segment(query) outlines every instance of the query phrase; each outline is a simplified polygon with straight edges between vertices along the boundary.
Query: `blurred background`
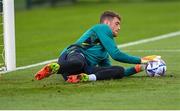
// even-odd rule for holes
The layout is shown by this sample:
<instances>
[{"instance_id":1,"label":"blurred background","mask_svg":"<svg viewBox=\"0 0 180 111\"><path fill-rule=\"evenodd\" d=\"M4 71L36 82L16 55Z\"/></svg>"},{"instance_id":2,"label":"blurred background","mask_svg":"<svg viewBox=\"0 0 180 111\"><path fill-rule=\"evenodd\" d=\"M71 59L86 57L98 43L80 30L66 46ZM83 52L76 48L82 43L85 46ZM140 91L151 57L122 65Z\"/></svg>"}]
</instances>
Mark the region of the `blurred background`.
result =
<instances>
[{"instance_id":1,"label":"blurred background","mask_svg":"<svg viewBox=\"0 0 180 111\"><path fill-rule=\"evenodd\" d=\"M100 3L117 2L115 3L120 2L149 2L147 1L160 2L158 1L162 2L166 1L166 2L170 0L167 0L15 0L16 9L19 8L17 9L22 9L22 8L26 9L30 9L34 7L45 6L49 6L53 7L65 5L69 5L81 3L83 2L86 3L94 2L99 4ZM179 1L177 0L171 0L172 1Z\"/></svg>"}]
</instances>

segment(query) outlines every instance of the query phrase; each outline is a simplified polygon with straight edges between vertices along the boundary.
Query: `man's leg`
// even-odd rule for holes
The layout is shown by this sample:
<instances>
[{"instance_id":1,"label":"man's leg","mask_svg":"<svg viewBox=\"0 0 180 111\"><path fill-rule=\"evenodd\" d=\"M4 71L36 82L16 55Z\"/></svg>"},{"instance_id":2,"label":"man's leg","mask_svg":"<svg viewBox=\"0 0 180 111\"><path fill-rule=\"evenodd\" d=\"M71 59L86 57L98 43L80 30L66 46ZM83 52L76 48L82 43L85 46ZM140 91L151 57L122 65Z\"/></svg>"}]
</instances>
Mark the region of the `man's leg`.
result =
<instances>
[{"instance_id":1,"label":"man's leg","mask_svg":"<svg viewBox=\"0 0 180 111\"><path fill-rule=\"evenodd\" d=\"M115 79L119 79L123 77L124 75L124 68L120 66L112 66L110 67L98 67L94 68L94 75L96 76L96 80L102 80Z\"/></svg>"},{"instance_id":2,"label":"man's leg","mask_svg":"<svg viewBox=\"0 0 180 111\"><path fill-rule=\"evenodd\" d=\"M113 66L106 68L99 68L95 69L95 71L94 75L96 76L96 80L100 80L115 79L119 79L125 76L129 76L140 72L144 70L145 69L145 65L141 64L142 65L138 64L133 67L127 68L126 69L120 66Z\"/></svg>"},{"instance_id":3,"label":"man's leg","mask_svg":"<svg viewBox=\"0 0 180 111\"><path fill-rule=\"evenodd\" d=\"M138 64L134 67L132 67L125 69L123 67L119 66L103 67L95 67L92 72L93 73L88 75L86 74L82 74L84 73L74 76L70 76L75 78L72 78L75 80L73 81L70 80L66 82L70 82L74 83L82 81L82 82L85 81L92 81L101 80L116 79L120 79L124 77L125 76L129 76L137 73L143 71L145 66L144 65L140 65Z\"/></svg>"},{"instance_id":4,"label":"man's leg","mask_svg":"<svg viewBox=\"0 0 180 111\"><path fill-rule=\"evenodd\" d=\"M84 68L86 64L86 60L84 56L85 55L81 55L83 54L79 52L74 52L72 53L63 55L59 58L58 63L59 65L60 63L61 67L58 72L57 74L62 74L63 78L66 80L67 80L67 76L74 74L79 74L83 72L84 70Z\"/></svg>"},{"instance_id":5,"label":"man's leg","mask_svg":"<svg viewBox=\"0 0 180 111\"><path fill-rule=\"evenodd\" d=\"M74 83L88 81L104 80L113 79L119 79L123 77L124 75L124 68L120 66L113 66L109 67L94 67L91 73L93 73L88 75L83 73L78 75L74 75L68 76L68 78L67 82Z\"/></svg>"},{"instance_id":6,"label":"man's leg","mask_svg":"<svg viewBox=\"0 0 180 111\"><path fill-rule=\"evenodd\" d=\"M63 61L61 57L59 58L58 63L59 65L60 63L61 67L58 72L58 73L62 74L63 73L70 73L81 72L81 71L83 68L85 64L84 62L84 58L83 55L82 55L79 53L73 52L75 53L67 54L66 58L63 58Z\"/></svg>"},{"instance_id":7,"label":"man's leg","mask_svg":"<svg viewBox=\"0 0 180 111\"><path fill-rule=\"evenodd\" d=\"M84 57L81 53L75 51L71 53L69 53L63 52L65 53L61 55L58 61L58 63L52 63L48 64L45 66L39 71L37 73L35 76L36 79L39 80L44 79L42 78L48 77L53 74L58 73L58 74L62 74L63 78L66 80L67 80L67 76L70 74L78 74L82 72L83 72L83 68L86 63L85 63L86 61Z\"/></svg>"}]
</instances>

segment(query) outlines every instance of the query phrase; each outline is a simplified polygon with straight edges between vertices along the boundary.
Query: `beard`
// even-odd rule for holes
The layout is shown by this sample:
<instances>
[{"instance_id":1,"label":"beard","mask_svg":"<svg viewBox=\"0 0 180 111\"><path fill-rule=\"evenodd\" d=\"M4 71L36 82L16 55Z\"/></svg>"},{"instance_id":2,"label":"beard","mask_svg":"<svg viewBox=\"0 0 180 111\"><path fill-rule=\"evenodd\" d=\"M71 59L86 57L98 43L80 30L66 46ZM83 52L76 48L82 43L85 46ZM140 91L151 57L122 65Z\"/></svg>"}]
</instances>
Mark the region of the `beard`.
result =
<instances>
[{"instance_id":1,"label":"beard","mask_svg":"<svg viewBox=\"0 0 180 111\"><path fill-rule=\"evenodd\" d=\"M113 36L116 37L118 36L118 33L113 33Z\"/></svg>"}]
</instances>

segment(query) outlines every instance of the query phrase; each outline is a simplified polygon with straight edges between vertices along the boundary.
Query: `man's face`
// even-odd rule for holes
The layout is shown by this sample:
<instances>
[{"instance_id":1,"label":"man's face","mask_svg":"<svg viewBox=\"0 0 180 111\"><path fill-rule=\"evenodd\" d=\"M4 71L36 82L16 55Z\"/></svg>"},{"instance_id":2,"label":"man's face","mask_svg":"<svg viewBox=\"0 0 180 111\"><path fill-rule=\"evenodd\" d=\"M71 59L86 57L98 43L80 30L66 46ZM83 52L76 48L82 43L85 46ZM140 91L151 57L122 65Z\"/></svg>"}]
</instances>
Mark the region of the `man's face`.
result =
<instances>
[{"instance_id":1,"label":"man's face","mask_svg":"<svg viewBox=\"0 0 180 111\"><path fill-rule=\"evenodd\" d=\"M115 37L117 37L120 30L120 20L116 17L115 17L111 20L109 20L107 24L109 25L112 30L114 38Z\"/></svg>"}]
</instances>

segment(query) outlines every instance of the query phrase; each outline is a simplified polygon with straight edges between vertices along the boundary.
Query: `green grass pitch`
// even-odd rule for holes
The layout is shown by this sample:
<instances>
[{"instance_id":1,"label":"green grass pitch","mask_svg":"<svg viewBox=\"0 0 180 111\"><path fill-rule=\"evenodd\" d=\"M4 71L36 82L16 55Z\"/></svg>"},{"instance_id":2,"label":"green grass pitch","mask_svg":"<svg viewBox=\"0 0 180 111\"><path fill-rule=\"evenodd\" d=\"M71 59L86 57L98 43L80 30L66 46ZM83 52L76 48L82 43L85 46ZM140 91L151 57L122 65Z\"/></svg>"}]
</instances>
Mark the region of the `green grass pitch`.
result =
<instances>
[{"instance_id":1,"label":"green grass pitch","mask_svg":"<svg viewBox=\"0 0 180 111\"><path fill-rule=\"evenodd\" d=\"M17 71L6 74L0 75L0 110L5 109L13 110L14 109L48 109L52 110L59 109L106 109L110 110L137 109L161 109L165 110L166 109L172 110L180 109L180 68L179 70L180 62L180 36L176 36L176 37L148 43L122 48L126 52L133 55L144 56L154 54L161 55L167 64L167 73L165 77L159 77L155 78L146 76L145 72L118 80L112 80L92 82L73 84L65 83L60 75L54 75L41 81L34 81L34 75L42 66ZM96 4L92 3L88 4L79 4L54 8L39 8L27 11L16 11L16 38L17 60L17 65L20 66L28 65L46 60L57 58L61 50L68 45L73 42L89 27L98 22L99 14L105 10L110 9L119 12L123 17L122 29L120 35L117 39L117 43L120 44L145 38L152 37L171 32L180 31L180 2L176 2L156 2L112 3ZM127 67L132 65L120 63L113 61L113 65L121 65Z\"/></svg>"}]
</instances>

